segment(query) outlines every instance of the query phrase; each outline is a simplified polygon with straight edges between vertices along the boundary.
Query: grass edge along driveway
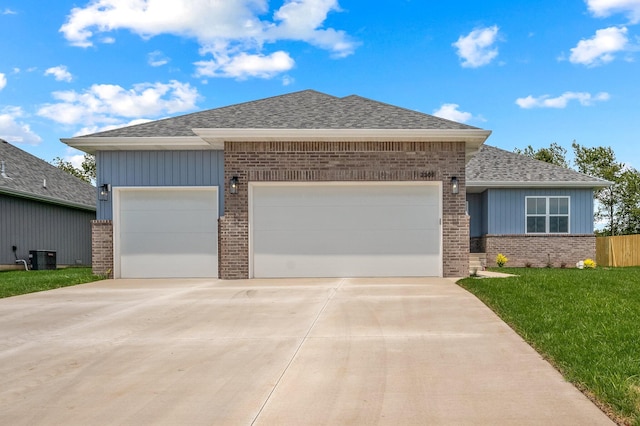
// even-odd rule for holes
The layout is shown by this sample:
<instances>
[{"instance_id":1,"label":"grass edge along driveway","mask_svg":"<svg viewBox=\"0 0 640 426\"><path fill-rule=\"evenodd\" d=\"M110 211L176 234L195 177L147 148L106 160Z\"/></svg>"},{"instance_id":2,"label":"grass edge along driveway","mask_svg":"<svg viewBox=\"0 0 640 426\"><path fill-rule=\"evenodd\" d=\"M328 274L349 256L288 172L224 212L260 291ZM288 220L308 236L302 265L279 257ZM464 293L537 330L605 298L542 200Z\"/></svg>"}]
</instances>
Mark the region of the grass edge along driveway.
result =
<instances>
[{"instance_id":1,"label":"grass edge along driveway","mask_svg":"<svg viewBox=\"0 0 640 426\"><path fill-rule=\"evenodd\" d=\"M475 295L487 305L562 373L564 377L590 397L619 424L640 426L640 267L628 268L598 268L594 270L556 269L503 268L498 271L518 275L510 278L467 278L457 283Z\"/></svg>"},{"instance_id":2,"label":"grass edge along driveway","mask_svg":"<svg viewBox=\"0 0 640 426\"><path fill-rule=\"evenodd\" d=\"M0 272L0 298L2 298L52 289L97 281L105 277L92 274L91 268L77 268L76 267L53 270L46 270L28 271L22 270L4 271Z\"/></svg>"}]
</instances>

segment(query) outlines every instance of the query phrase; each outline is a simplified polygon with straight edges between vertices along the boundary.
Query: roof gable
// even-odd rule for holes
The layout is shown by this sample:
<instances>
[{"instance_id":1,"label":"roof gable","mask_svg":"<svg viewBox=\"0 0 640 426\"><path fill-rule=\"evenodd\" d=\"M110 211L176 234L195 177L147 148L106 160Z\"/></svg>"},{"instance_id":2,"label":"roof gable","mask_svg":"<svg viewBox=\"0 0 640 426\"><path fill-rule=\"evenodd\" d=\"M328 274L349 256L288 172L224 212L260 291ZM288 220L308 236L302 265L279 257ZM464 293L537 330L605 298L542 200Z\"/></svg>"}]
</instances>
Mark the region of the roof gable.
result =
<instances>
[{"instance_id":1,"label":"roof gable","mask_svg":"<svg viewBox=\"0 0 640 426\"><path fill-rule=\"evenodd\" d=\"M467 187L470 191L492 187L576 187L593 188L609 186L610 182L581 173L573 170L487 145L483 145L478 152L469 162L466 167L466 173Z\"/></svg>"},{"instance_id":2,"label":"roof gable","mask_svg":"<svg viewBox=\"0 0 640 426\"><path fill-rule=\"evenodd\" d=\"M194 128L253 129L436 129L447 130L476 129L478 128L354 95L340 98L312 90L307 90L287 94L150 122L78 137L108 137L112 138L137 137L195 137Z\"/></svg>"},{"instance_id":3,"label":"roof gable","mask_svg":"<svg viewBox=\"0 0 640 426\"><path fill-rule=\"evenodd\" d=\"M35 199L53 203L92 210L96 210L96 188L89 184L38 158L0 139L0 160L4 165L4 175L0 174L0 193Z\"/></svg>"}]
</instances>

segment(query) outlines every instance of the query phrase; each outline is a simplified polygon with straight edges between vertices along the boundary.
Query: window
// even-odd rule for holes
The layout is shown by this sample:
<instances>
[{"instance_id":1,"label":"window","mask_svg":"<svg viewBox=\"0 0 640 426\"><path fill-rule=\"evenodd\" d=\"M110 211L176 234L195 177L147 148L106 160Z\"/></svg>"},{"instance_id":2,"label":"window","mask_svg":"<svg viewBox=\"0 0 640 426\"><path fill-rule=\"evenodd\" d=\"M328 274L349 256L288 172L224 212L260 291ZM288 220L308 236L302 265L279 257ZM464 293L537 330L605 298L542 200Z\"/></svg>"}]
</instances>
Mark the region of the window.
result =
<instances>
[{"instance_id":1,"label":"window","mask_svg":"<svg viewBox=\"0 0 640 426\"><path fill-rule=\"evenodd\" d=\"M569 233L569 197L526 197L526 233Z\"/></svg>"}]
</instances>

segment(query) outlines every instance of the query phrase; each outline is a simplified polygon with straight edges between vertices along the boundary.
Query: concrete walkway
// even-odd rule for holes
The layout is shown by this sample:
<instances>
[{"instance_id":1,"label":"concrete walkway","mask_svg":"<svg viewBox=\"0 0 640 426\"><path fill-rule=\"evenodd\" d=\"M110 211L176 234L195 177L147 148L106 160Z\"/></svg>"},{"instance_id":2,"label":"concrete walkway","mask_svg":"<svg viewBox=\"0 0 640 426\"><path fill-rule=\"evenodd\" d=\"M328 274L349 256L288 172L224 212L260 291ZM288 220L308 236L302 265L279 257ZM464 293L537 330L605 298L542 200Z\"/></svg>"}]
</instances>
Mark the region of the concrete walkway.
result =
<instances>
[{"instance_id":1,"label":"concrete walkway","mask_svg":"<svg viewBox=\"0 0 640 426\"><path fill-rule=\"evenodd\" d=\"M447 279L310 279L306 280L233 281L181 280L129 280L107 281L0 300L0 424L13 425L158 425L505 425L608 425L614 424L477 299Z\"/></svg>"}]
</instances>

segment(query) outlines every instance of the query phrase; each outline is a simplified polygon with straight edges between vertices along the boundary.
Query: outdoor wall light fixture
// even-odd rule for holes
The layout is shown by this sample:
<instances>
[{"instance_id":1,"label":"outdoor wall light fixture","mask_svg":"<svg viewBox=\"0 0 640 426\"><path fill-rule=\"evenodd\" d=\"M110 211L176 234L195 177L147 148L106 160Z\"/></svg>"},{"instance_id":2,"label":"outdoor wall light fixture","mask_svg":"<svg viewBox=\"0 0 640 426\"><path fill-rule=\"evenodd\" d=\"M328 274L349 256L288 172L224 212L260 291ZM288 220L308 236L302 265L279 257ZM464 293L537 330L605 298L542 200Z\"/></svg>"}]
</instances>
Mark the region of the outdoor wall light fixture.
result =
<instances>
[{"instance_id":1,"label":"outdoor wall light fixture","mask_svg":"<svg viewBox=\"0 0 640 426\"><path fill-rule=\"evenodd\" d=\"M229 184L229 190L231 194L237 194L238 192L238 188L239 180L238 176L234 176L230 179Z\"/></svg>"},{"instance_id":2,"label":"outdoor wall light fixture","mask_svg":"<svg viewBox=\"0 0 640 426\"><path fill-rule=\"evenodd\" d=\"M458 194L459 192L459 182L457 177L452 177L451 180L451 190L452 194Z\"/></svg>"},{"instance_id":3,"label":"outdoor wall light fixture","mask_svg":"<svg viewBox=\"0 0 640 426\"><path fill-rule=\"evenodd\" d=\"M99 200L101 200L105 201L109 199L109 194L111 191L111 185L106 183L106 184L101 185L99 188Z\"/></svg>"}]
</instances>

